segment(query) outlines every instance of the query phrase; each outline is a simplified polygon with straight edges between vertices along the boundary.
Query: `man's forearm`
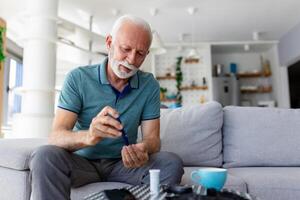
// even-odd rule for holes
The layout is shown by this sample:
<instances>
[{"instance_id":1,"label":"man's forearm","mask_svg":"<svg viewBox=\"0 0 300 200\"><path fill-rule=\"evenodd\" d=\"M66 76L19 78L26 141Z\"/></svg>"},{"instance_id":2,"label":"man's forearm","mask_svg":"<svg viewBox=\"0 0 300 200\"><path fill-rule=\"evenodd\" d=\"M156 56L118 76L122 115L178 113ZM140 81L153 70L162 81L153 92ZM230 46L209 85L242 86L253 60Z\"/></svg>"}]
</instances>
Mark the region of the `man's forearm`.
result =
<instances>
[{"instance_id":1,"label":"man's forearm","mask_svg":"<svg viewBox=\"0 0 300 200\"><path fill-rule=\"evenodd\" d=\"M160 139L154 140L147 139L147 140L145 139L141 142L145 144L149 155L150 154L156 153L160 151L160 147L161 143L160 144Z\"/></svg>"},{"instance_id":2,"label":"man's forearm","mask_svg":"<svg viewBox=\"0 0 300 200\"><path fill-rule=\"evenodd\" d=\"M75 132L67 130L59 130L52 132L49 138L49 144L55 145L63 148L69 151L74 151L78 150L87 146L85 143L85 139L87 132L88 131L80 131L75 133Z\"/></svg>"}]
</instances>

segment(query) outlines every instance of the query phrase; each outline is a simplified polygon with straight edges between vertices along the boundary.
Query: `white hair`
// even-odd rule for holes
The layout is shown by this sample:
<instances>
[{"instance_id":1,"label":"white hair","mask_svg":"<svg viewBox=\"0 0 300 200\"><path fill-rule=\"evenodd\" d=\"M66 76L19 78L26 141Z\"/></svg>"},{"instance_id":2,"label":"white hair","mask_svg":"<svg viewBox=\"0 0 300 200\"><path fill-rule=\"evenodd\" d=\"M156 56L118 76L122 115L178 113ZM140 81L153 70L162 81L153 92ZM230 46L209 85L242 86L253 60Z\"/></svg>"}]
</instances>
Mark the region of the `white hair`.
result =
<instances>
[{"instance_id":1,"label":"white hair","mask_svg":"<svg viewBox=\"0 0 300 200\"><path fill-rule=\"evenodd\" d=\"M136 16L130 15L124 15L122 16L116 20L114 24L111 33L112 39L114 42L114 39L119 29L124 22L129 22L127 21L134 23L136 25L140 26L145 30L147 31L149 35L150 43L152 42L152 33L151 28L148 22L147 22L143 19Z\"/></svg>"}]
</instances>

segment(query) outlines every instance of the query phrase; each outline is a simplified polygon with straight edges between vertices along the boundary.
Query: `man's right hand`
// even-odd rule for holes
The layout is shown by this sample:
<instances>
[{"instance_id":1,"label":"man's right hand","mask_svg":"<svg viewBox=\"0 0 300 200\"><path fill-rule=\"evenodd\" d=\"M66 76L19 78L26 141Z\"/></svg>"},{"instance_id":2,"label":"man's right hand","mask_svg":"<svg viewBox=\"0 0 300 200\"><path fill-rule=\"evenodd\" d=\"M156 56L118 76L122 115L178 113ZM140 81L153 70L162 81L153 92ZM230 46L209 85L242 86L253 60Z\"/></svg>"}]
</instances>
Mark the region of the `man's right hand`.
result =
<instances>
[{"instance_id":1,"label":"man's right hand","mask_svg":"<svg viewBox=\"0 0 300 200\"><path fill-rule=\"evenodd\" d=\"M117 120L115 120L119 117L119 113L114 109L106 105L96 117L94 117L91 123L87 134L85 138L85 144L89 146L95 145L96 144L103 138L116 138L121 136L121 131L123 127L121 123Z\"/></svg>"}]
</instances>

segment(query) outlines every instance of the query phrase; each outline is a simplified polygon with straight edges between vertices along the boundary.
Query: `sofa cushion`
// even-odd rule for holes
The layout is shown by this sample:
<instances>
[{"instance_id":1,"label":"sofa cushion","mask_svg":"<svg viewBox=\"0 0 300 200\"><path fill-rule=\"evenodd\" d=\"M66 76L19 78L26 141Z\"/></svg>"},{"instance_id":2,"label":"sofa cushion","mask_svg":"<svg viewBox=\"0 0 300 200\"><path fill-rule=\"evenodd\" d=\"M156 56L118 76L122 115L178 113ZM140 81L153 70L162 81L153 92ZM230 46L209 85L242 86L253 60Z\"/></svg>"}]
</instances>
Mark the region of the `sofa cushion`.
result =
<instances>
[{"instance_id":1,"label":"sofa cushion","mask_svg":"<svg viewBox=\"0 0 300 200\"><path fill-rule=\"evenodd\" d=\"M228 169L229 173L244 180L247 184L248 192L261 200L291 200L300 199L300 167L245 167L243 168L234 168Z\"/></svg>"},{"instance_id":2,"label":"sofa cushion","mask_svg":"<svg viewBox=\"0 0 300 200\"><path fill-rule=\"evenodd\" d=\"M0 199L3 200L29 200L30 196L30 192L29 177L29 171L19 171L11 169L5 168L0 167L0 195L1 193Z\"/></svg>"},{"instance_id":3,"label":"sofa cushion","mask_svg":"<svg viewBox=\"0 0 300 200\"><path fill-rule=\"evenodd\" d=\"M217 167L222 165L222 138L221 129L223 121L223 113L221 105L216 102L212 102L202 105L197 105L174 109L162 109L161 112L161 150L173 152L181 157L185 166L215 166Z\"/></svg>"},{"instance_id":4,"label":"sofa cushion","mask_svg":"<svg viewBox=\"0 0 300 200\"><path fill-rule=\"evenodd\" d=\"M71 193L71 199L74 200L82 200L89 195L105 190L112 189L122 188L130 185L128 184L116 182L96 182L98 183L94 183L88 184L78 188L72 188Z\"/></svg>"},{"instance_id":5,"label":"sofa cushion","mask_svg":"<svg viewBox=\"0 0 300 200\"><path fill-rule=\"evenodd\" d=\"M300 109L287 109L271 108L249 107L239 107L229 106L224 108L223 143L224 167L259 166L300 166L300 148L299 144L300 138Z\"/></svg>"},{"instance_id":6,"label":"sofa cushion","mask_svg":"<svg viewBox=\"0 0 300 200\"><path fill-rule=\"evenodd\" d=\"M240 192L245 193L247 192L247 186L244 180L243 179L229 173L228 172L226 181L224 187L224 188L232 190L236 190ZM183 185L195 185L196 183L191 180L191 172L200 168L202 167L184 167L184 170L185 172L182 178L181 183Z\"/></svg>"},{"instance_id":7,"label":"sofa cushion","mask_svg":"<svg viewBox=\"0 0 300 200\"><path fill-rule=\"evenodd\" d=\"M0 166L3 167L19 170L25 170L29 169L29 168L28 164L31 153L36 147L47 144L47 139L43 138L34 139L32 138L28 138L24 139L0 139Z\"/></svg>"}]
</instances>

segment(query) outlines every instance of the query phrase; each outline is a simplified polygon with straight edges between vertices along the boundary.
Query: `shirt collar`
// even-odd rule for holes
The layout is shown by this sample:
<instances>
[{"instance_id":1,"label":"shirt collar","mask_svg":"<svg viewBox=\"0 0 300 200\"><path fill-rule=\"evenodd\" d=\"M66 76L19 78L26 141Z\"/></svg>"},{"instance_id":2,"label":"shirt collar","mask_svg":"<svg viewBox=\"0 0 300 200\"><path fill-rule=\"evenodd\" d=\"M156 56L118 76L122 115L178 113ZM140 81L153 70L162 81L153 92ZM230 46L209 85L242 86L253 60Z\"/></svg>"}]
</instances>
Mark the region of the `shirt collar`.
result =
<instances>
[{"instance_id":1,"label":"shirt collar","mask_svg":"<svg viewBox=\"0 0 300 200\"><path fill-rule=\"evenodd\" d=\"M109 85L110 84L107 78L107 73L106 68L108 60L108 57L106 57L99 67L99 80L100 84L105 84ZM136 73L136 74L132 76L129 80L129 84L131 88L137 89L139 85L139 81L138 74L139 72Z\"/></svg>"}]
</instances>

